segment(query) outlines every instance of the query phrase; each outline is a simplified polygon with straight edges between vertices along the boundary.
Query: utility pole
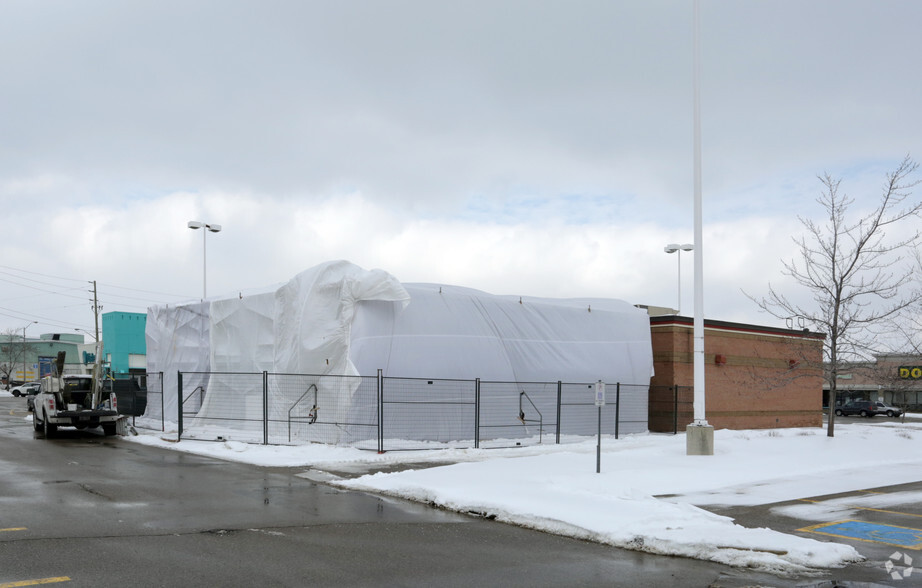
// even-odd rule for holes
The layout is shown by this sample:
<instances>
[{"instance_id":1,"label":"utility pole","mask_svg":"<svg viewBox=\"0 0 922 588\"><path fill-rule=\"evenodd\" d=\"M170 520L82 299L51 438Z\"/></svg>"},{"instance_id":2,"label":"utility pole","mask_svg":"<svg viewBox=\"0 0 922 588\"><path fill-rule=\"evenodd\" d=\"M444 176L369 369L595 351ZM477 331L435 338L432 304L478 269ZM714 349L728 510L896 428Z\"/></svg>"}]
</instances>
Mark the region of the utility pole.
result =
<instances>
[{"instance_id":1,"label":"utility pole","mask_svg":"<svg viewBox=\"0 0 922 588\"><path fill-rule=\"evenodd\" d=\"M93 303L91 308L94 312L95 328L95 338L97 342L100 340L99 331L99 313L103 307L98 304L96 280L92 280L93 290L92 289L93 296Z\"/></svg>"}]
</instances>

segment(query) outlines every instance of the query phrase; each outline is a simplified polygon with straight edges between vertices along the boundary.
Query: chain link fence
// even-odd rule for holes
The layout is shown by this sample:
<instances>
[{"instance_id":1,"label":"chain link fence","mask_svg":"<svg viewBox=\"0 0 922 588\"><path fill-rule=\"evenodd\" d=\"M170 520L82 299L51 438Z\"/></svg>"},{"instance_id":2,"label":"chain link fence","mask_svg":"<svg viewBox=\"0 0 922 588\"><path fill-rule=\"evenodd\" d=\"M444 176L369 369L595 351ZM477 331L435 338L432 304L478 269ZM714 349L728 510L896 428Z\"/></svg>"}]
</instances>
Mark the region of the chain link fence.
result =
<instances>
[{"instance_id":1,"label":"chain link fence","mask_svg":"<svg viewBox=\"0 0 922 588\"><path fill-rule=\"evenodd\" d=\"M149 372L143 379L143 386L141 386L145 400L144 404L145 408L141 413L132 416L132 425L137 428L165 432L164 405L164 380L162 372ZM121 400L119 404L121 411Z\"/></svg>"},{"instance_id":2,"label":"chain link fence","mask_svg":"<svg viewBox=\"0 0 922 588\"><path fill-rule=\"evenodd\" d=\"M663 432L676 434L679 430L684 431L686 427L694 421L694 386L666 386L649 386L649 429L653 432Z\"/></svg>"},{"instance_id":3,"label":"chain link fence","mask_svg":"<svg viewBox=\"0 0 922 588\"><path fill-rule=\"evenodd\" d=\"M163 414L163 401L162 376L148 379L148 411L135 425L164 431L167 423L175 424L179 439L224 440L283 445L319 443L385 451L456 448L498 448L540 444L580 442L599 433L616 436L647 431L649 385L608 384L605 406L596 406L595 383L525 382L320 375L255 373L179 372L175 394L178 405L175 415Z\"/></svg>"}]
</instances>

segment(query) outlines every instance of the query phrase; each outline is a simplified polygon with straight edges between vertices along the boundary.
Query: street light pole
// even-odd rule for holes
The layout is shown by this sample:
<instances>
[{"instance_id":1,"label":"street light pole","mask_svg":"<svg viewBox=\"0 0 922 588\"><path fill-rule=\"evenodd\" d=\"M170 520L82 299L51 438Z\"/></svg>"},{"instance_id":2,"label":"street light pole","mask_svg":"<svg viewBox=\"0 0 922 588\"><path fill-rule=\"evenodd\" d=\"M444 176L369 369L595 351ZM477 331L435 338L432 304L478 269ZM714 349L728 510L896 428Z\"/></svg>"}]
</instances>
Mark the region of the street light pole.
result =
<instances>
[{"instance_id":1,"label":"street light pole","mask_svg":"<svg viewBox=\"0 0 922 588\"><path fill-rule=\"evenodd\" d=\"M32 324L35 324L39 321L31 321L22 327L23 331L22 357L23 361L23 365L22 380L24 384L27 380L26 375L26 330L28 326Z\"/></svg>"},{"instance_id":2,"label":"street light pole","mask_svg":"<svg viewBox=\"0 0 922 588\"><path fill-rule=\"evenodd\" d=\"M695 248L692 244L672 244L667 244L664 248L664 250L667 254L678 253L678 300L676 310L676 314L680 314L681 302L681 251L691 251Z\"/></svg>"},{"instance_id":3,"label":"street light pole","mask_svg":"<svg viewBox=\"0 0 922 588\"><path fill-rule=\"evenodd\" d=\"M703 286L703 263L702 174L700 95L700 37L699 0L693 0L693 84L694 188L694 243L695 247L694 268L693 368L694 380L693 423L686 428L686 447L688 455L714 455L714 428L707 423L706 416L704 323Z\"/></svg>"},{"instance_id":4,"label":"street light pole","mask_svg":"<svg viewBox=\"0 0 922 588\"><path fill-rule=\"evenodd\" d=\"M86 330L78 328L75 328L74 330L81 333L94 337L94 340L98 340L96 335Z\"/></svg>"},{"instance_id":5,"label":"street light pole","mask_svg":"<svg viewBox=\"0 0 922 588\"><path fill-rule=\"evenodd\" d=\"M194 230L202 228L206 229L203 233L203 300L207 298L207 259L206 238L207 232L211 232L216 233L221 231L222 229L221 225L207 223L196 221L189 221L187 227Z\"/></svg>"},{"instance_id":6,"label":"street light pole","mask_svg":"<svg viewBox=\"0 0 922 588\"><path fill-rule=\"evenodd\" d=\"M696 254L694 260L694 317L693 321L694 359L694 398L693 407L695 425L707 426L706 416L704 358L705 354L704 342L703 265L702 171L700 85L700 33L699 0L694 0L693 9L693 95L694 175L694 241L696 248Z\"/></svg>"}]
</instances>

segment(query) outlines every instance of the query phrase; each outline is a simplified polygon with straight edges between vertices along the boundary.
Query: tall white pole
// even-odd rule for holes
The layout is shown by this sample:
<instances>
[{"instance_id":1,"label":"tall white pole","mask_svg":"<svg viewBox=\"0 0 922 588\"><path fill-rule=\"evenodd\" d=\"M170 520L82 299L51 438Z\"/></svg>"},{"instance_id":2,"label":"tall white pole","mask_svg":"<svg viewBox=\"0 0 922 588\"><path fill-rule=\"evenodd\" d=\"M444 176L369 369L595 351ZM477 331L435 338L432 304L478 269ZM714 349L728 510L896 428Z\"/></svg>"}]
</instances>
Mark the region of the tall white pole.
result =
<instances>
[{"instance_id":1,"label":"tall white pole","mask_svg":"<svg viewBox=\"0 0 922 588\"><path fill-rule=\"evenodd\" d=\"M26 329L32 324L37 324L38 321L31 321L22 327L23 331L22 350L23 369L22 376L22 381L24 384L27 380L26 374L27 368L26 353L27 349L26 336Z\"/></svg>"},{"instance_id":2,"label":"tall white pole","mask_svg":"<svg viewBox=\"0 0 922 588\"><path fill-rule=\"evenodd\" d=\"M203 239L203 300L207 299L207 248L206 244L207 240L206 238L208 230L207 225L202 229Z\"/></svg>"},{"instance_id":3,"label":"tall white pole","mask_svg":"<svg viewBox=\"0 0 922 588\"><path fill-rule=\"evenodd\" d=\"M28 323L27 325L23 327L23 338L22 351L23 365L22 380L24 384L27 379L26 376L26 328L28 327Z\"/></svg>"},{"instance_id":4,"label":"tall white pole","mask_svg":"<svg viewBox=\"0 0 922 588\"><path fill-rule=\"evenodd\" d=\"M694 134L694 242L696 254L694 258L694 318L693 327L694 349L694 400L693 404L695 425L707 425L705 409L704 339L703 302L703 261L704 257L702 235L702 182L701 175L702 159L701 152L700 87L699 83L700 71L699 6L699 0L694 0L693 37L694 48L693 52Z\"/></svg>"},{"instance_id":5,"label":"tall white pole","mask_svg":"<svg viewBox=\"0 0 922 588\"><path fill-rule=\"evenodd\" d=\"M681 314L680 307L681 309L681 249L677 251L678 261L678 294L677 305L676 310L677 314Z\"/></svg>"},{"instance_id":6,"label":"tall white pole","mask_svg":"<svg viewBox=\"0 0 922 588\"><path fill-rule=\"evenodd\" d=\"M198 221L189 221L187 227L194 230L203 229L203 295L202 300L204 301L207 297L207 232L212 232L216 233L221 231L222 229L221 225L205 223Z\"/></svg>"}]
</instances>

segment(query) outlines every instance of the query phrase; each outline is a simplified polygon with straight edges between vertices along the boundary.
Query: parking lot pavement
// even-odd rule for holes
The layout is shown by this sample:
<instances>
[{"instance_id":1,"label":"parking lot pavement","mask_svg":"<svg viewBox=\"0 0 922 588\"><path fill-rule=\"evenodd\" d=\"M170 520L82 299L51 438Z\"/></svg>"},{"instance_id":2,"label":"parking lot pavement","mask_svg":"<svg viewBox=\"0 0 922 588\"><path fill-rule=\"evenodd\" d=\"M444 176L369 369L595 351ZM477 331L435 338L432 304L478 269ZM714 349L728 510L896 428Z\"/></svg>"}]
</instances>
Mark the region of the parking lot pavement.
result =
<instances>
[{"instance_id":1,"label":"parking lot pavement","mask_svg":"<svg viewBox=\"0 0 922 588\"><path fill-rule=\"evenodd\" d=\"M625 550L446 511L416 503L338 489L298 477L296 469L251 466L135 444L91 430L64 429L50 441L31 429L19 398L0 398L0 445L12 449L0 452L0 491L4 506L0 537L0 587L60 583L73 588L108 586L333 586L348 587L391 586L424 587L512 586L559 588L563 586L711 586L725 588L797 585L763 572L724 566L718 563ZM24 557L33 552L48 556Z\"/></svg>"},{"instance_id":2,"label":"parking lot pavement","mask_svg":"<svg viewBox=\"0 0 922 588\"><path fill-rule=\"evenodd\" d=\"M67 585L229 585L243 583L237 565L244 560L252 581L289 573L278 585L304 585L309 577L314 584L381 585L383 568L393 582L405 585L618 585L742 587L751 586L814 588L922 585L922 571L896 579L909 568L904 557L922 556L913 539L922 527L922 482L811 498L756 507L710 508L748 527L764 527L805 537L854 545L867 561L805 578L783 578L707 562L632 552L512 527L402 501L344 491L306 480L293 469L252 467L131 444L93 432L71 430L50 441L31 431L22 399L0 398L0 441L16 449L0 456L0 480L8 513L16 513L0 533L0 584L34 578L73 577ZM25 547L36 543L55 553L73 537L80 537L87 549L47 561L19 557ZM96 506L93 518L64 516L59 511L74 503ZM110 561L132 561L132 566L104 567L83 552L106 553ZM366 472L345 466L332 473L346 478ZM883 426L891 419L865 419ZM873 480L873 464L868 466L868 479ZM189 559L188 553L208 555Z\"/></svg>"},{"instance_id":3,"label":"parking lot pavement","mask_svg":"<svg viewBox=\"0 0 922 588\"><path fill-rule=\"evenodd\" d=\"M921 482L885 487L870 487L864 490L808 498L760 506L728 507L708 506L707 510L734 518L737 523L749 527L766 527L779 531L823 541L832 541L853 546L867 560L849 566L836 575L852 582L865 582L873 585L890 586L922 586L922 486Z\"/></svg>"}]
</instances>

